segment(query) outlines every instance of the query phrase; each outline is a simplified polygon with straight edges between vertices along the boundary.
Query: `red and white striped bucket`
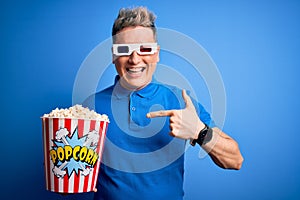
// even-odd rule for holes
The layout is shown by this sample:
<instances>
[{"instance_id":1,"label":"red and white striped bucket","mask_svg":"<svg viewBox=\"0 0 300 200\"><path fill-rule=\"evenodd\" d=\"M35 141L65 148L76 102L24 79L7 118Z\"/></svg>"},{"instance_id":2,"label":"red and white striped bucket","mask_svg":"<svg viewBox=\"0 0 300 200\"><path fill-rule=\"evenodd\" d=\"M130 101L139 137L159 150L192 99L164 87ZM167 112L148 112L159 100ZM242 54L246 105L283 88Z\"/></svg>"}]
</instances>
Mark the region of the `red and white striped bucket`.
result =
<instances>
[{"instance_id":1,"label":"red and white striped bucket","mask_svg":"<svg viewBox=\"0 0 300 200\"><path fill-rule=\"evenodd\" d=\"M89 120L65 118L60 118L42 117L43 131L44 157L46 189L53 192L64 193L78 193L94 191L96 187L97 178L98 176L106 132L108 125L108 121Z\"/></svg>"}]
</instances>

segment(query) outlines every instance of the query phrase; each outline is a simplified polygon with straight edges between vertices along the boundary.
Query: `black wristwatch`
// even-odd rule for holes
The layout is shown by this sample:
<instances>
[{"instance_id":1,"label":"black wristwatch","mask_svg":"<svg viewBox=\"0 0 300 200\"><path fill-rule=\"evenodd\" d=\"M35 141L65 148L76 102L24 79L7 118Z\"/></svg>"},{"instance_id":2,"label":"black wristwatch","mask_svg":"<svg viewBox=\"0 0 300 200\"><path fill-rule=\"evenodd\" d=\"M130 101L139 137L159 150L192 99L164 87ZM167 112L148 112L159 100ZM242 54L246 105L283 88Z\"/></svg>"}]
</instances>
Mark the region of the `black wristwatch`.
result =
<instances>
[{"instance_id":1,"label":"black wristwatch","mask_svg":"<svg viewBox=\"0 0 300 200\"><path fill-rule=\"evenodd\" d=\"M193 146L197 143L201 146L206 143L210 141L212 137L213 130L206 124L204 124L205 126L200 132L197 139L193 139L190 144Z\"/></svg>"}]
</instances>

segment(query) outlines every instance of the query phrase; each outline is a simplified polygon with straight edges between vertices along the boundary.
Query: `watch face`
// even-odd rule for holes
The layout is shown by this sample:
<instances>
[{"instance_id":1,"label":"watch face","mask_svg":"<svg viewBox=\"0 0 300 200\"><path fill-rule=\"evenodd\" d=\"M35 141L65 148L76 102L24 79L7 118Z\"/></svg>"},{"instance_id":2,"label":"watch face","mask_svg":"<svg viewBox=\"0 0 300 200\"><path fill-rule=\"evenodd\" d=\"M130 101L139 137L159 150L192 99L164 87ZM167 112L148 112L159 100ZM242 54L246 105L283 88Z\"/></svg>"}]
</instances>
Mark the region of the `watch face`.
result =
<instances>
[{"instance_id":1,"label":"watch face","mask_svg":"<svg viewBox=\"0 0 300 200\"><path fill-rule=\"evenodd\" d=\"M206 134L203 141L204 144L208 143L212 138L212 136L213 130L210 128L209 127L206 131Z\"/></svg>"}]
</instances>

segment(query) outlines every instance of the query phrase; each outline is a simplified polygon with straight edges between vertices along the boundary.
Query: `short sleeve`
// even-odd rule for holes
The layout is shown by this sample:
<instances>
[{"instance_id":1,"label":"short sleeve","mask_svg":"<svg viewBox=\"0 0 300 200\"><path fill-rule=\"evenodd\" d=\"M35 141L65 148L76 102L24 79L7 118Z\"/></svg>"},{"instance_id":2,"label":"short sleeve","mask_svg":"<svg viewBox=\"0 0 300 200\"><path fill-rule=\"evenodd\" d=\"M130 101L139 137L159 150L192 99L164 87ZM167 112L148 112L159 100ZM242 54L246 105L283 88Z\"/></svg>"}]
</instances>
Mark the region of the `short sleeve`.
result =
<instances>
[{"instance_id":1,"label":"short sleeve","mask_svg":"<svg viewBox=\"0 0 300 200\"><path fill-rule=\"evenodd\" d=\"M211 117L211 116L200 103L198 103L198 107L199 111L198 110L198 115L200 115L200 120L204 123L208 125L210 127L214 127L216 126L214 121Z\"/></svg>"},{"instance_id":2,"label":"short sleeve","mask_svg":"<svg viewBox=\"0 0 300 200\"><path fill-rule=\"evenodd\" d=\"M208 113L202 104L198 102L193 98L189 95L192 101L198 114L198 117L199 115L201 121L206 124L210 127L216 127L216 125L214 121L211 117L210 113ZM189 94L189 90L188 93Z\"/></svg>"}]
</instances>

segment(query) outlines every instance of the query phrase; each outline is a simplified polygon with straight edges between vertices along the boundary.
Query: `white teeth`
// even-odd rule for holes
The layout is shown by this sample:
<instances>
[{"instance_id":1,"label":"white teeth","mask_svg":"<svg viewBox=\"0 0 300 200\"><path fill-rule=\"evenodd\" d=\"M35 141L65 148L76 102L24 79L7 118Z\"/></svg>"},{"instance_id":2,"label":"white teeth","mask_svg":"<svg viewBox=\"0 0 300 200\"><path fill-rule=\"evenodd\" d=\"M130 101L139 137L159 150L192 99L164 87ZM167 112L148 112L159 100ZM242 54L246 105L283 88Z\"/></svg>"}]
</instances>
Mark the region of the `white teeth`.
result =
<instances>
[{"instance_id":1,"label":"white teeth","mask_svg":"<svg viewBox=\"0 0 300 200\"><path fill-rule=\"evenodd\" d=\"M138 68L127 68L127 71L131 73L137 73L141 72L146 68L140 67Z\"/></svg>"}]
</instances>

